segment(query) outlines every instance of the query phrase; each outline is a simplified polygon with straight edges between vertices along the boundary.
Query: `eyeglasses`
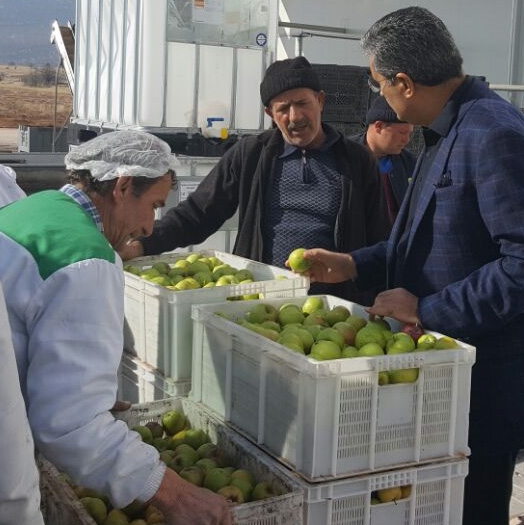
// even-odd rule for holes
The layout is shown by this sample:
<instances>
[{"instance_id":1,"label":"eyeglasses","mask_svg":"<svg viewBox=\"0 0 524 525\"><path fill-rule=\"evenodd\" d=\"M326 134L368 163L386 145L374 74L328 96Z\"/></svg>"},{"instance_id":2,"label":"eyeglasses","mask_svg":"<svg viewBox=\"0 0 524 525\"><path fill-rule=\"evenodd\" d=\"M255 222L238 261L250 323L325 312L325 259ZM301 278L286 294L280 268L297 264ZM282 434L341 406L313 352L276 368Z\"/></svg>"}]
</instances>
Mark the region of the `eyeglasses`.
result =
<instances>
[{"instance_id":1,"label":"eyeglasses","mask_svg":"<svg viewBox=\"0 0 524 525\"><path fill-rule=\"evenodd\" d=\"M373 93L379 94L381 91L381 83L384 82L389 82L390 85L394 83L396 79L396 78L391 79L385 78L379 82L375 80L372 76L368 76L368 86Z\"/></svg>"}]
</instances>

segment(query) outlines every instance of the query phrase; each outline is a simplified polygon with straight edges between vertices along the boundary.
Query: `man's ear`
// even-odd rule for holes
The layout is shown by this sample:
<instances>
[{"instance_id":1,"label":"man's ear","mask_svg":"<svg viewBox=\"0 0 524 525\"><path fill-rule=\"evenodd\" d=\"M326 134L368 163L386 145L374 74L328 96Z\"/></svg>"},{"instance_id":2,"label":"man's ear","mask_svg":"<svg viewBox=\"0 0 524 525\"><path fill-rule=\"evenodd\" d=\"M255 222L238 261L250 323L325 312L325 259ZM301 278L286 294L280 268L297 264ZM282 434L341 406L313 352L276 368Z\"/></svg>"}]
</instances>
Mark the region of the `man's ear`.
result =
<instances>
[{"instance_id":1,"label":"man's ear","mask_svg":"<svg viewBox=\"0 0 524 525\"><path fill-rule=\"evenodd\" d=\"M272 120L273 118L273 113L271 109L271 108L266 106L264 109L264 111Z\"/></svg>"},{"instance_id":2,"label":"man's ear","mask_svg":"<svg viewBox=\"0 0 524 525\"><path fill-rule=\"evenodd\" d=\"M383 121L378 120L373 123L374 130L375 129L376 134L380 134L384 128L385 126Z\"/></svg>"},{"instance_id":3,"label":"man's ear","mask_svg":"<svg viewBox=\"0 0 524 525\"><path fill-rule=\"evenodd\" d=\"M117 179L115 186L113 190L113 196L117 201L121 200L124 196L133 190L133 185L132 181L133 177L127 176L122 176Z\"/></svg>"},{"instance_id":4,"label":"man's ear","mask_svg":"<svg viewBox=\"0 0 524 525\"><path fill-rule=\"evenodd\" d=\"M401 92L405 98L410 98L414 95L415 91L415 84L411 78L407 74L403 73L396 73L395 78L397 83L400 88Z\"/></svg>"},{"instance_id":5,"label":"man's ear","mask_svg":"<svg viewBox=\"0 0 524 525\"><path fill-rule=\"evenodd\" d=\"M321 111L323 111L325 102L325 93L322 89L319 93L318 91L318 97L319 103L321 107Z\"/></svg>"}]
</instances>

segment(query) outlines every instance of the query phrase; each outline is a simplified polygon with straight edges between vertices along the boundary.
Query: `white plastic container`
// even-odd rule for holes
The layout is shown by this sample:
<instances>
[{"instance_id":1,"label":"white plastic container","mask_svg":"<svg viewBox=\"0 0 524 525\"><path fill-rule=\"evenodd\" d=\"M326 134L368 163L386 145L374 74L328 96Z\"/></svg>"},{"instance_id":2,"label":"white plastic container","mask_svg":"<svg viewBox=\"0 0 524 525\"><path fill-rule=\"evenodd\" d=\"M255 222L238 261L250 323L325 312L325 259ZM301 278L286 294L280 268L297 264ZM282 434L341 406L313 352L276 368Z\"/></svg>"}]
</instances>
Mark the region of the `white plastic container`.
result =
<instances>
[{"instance_id":1,"label":"white plastic container","mask_svg":"<svg viewBox=\"0 0 524 525\"><path fill-rule=\"evenodd\" d=\"M259 501L231 506L234 525L303 525L303 494L292 477L279 468L275 462L235 432L225 426L208 411L187 399L178 397L145 404L134 405L129 411L115 413L115 417L123 420L131 427L151 421L160 421L161 415L171 409L182 410L187 417L192 427L205 430L212 442L216 443L230 461L232 466L249 470L257 481L269 481L282 495ZM42 503L45 521L51 525L97 525L87 513L70 487L60 476L56 468L40 456L39 461L42 487Z\"/></svg>"},{"instance_id":2,"label":"white plastic container","mask_svg":"<svg viewBox=\"0 0 524 525\"><path fill-rule=\"evenodd\" d=\"M191 387L191 381L174 381L165 377L156 370L136 357L124 352L121 361L118 373L118 399L128 401L134 404L150 402L176 396L187 396Z\"/></svg>"},{"instance_id":3,"label":"white plastic container","mask_svg":"<svg viewBox=\"0 0 524 525\"><path fill-rule=\"evenodd\" d=\"M458 525L462 524L464 483L468 470L468 459L463 459L450 462L428 465L324 483L315 484L298 482L304 493L304 525L417 525L421 524L442 525ZM375 490L411 485L411 492L408 497L395 501L379 504L371 504L371 495Z\"/></svg>"},{"instance_id":4,"label":"white plastic container","mask_svg":"<svg viewBox=\"0 0 524 525\"><path fill-rule=\"evenodd\" d=\"M475 348L461 343L462 349L418 352L378 357L318 361L294 352L213 312L218 310L238 319L259 301L194 306L192 315L194 320L192 399L202 403L278 459L297 471L309 482L337 478L470 454L467 444L471 371L475 358ZM378 372L419 367L419 376L416 382L378 386ZM341 304L347 306L353 314L368 316L361 306L331 296L322 296L328 308ZM302 304L303 298L263 301L278 307L284 303ZM390 319L394 331L399 329L398 323Z\"/></svg>"},{"instance_id":5,"label":"white plastic container","mask_svg":"<svg viewBox=\"0 0 524 525\"><path fill-rule=\"evenodd\" d=\"M127 272L125 274L125 315L134 337L136 354L139 358L152 366L165 376L177 381L190 380L192 359L192 332L191 309L192 305L225 301L229 297L233 297L252 294L262 294L267 298L277 298L305 296L309 287L309 280L290 271L257 262L227 253L213 250L205 250L198 252L207 257L214 256L236 268L250 270L257 281L252 283L181 291L174 291L150 282ZM182 254L165 254L135 259L129 263L144 268L148 268L158 261L174 262Z\"/></svg>"}]
</instances>

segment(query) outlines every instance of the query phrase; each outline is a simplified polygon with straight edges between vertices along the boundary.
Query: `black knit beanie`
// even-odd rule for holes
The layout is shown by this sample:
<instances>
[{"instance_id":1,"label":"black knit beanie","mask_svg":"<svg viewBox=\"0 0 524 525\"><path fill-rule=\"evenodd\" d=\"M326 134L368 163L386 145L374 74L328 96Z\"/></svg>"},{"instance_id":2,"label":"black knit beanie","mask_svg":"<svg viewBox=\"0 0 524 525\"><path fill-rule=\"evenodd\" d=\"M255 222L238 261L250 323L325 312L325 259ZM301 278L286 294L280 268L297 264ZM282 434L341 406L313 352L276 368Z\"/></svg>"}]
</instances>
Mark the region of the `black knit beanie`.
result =
<instances>
[{"instance_id":1,"label":"black knit beanie","mask_svg":"<svg viewBox=\"0 0 524 525\"><path fill-rule=\"evenodd\" d=\"M391 123L402 123L405 121L400 121L394 111L389 105L386 100L383 96L377 96L370 108L367 112L366 117L366 124L370 124L379 121Z\"/></svg>"},{"instance_id":2,"label":"black knit beanie","mask_svg":"<svg viewBox=\"0 0 524 525\"><path fill-rule=\"evenodd\" d=\"M277 61L271 64L267 69L264 77L260 85L260 92L262 103L267 107L272 99L277 95L288 90L299 88L309 88L315 91L321 91L319 78L305 57L299 56L299 57Z\"/></svg>"}]
</instances>

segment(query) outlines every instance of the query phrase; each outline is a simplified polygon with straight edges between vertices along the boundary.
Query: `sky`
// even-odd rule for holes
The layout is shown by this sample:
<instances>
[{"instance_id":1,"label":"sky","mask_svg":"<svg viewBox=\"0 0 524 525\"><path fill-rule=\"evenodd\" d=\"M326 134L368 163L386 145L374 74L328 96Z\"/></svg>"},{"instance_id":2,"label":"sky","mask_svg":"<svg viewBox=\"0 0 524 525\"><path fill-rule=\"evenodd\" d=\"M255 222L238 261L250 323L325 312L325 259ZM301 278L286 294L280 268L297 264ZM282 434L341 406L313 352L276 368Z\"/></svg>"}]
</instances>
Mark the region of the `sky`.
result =
<instances>
[{"instance_id":1,"label":"sky","mask_svg":"<svg viewBox=\"0 0 524 525\"><path fill-rule=\"evenodd\" d=\"M0 64L8 64L12 62L18 64L31 65L42 65L49 63L54 66L59 63L59 56L55 46L50 44L51 26L54 20L58 20L60 25L66 25L68 21L74 22L76 4L75 0L0 0Z\"/></svg>"}]
</instances>

